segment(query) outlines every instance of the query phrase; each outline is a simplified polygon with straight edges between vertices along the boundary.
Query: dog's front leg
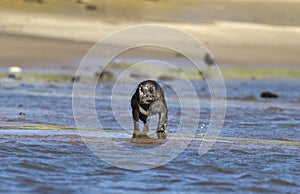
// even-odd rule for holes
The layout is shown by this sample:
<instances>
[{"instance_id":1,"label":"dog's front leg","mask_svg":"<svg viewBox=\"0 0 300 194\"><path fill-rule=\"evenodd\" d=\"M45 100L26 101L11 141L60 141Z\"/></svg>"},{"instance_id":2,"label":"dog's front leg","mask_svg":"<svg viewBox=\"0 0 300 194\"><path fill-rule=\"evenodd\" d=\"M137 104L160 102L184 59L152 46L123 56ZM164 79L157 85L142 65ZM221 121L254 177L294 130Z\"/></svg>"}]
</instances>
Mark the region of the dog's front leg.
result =
<instances>
[{"instance_id":1,"label":"dog's front leg","mask_svg":"<svg viewBox=\"0 0 300 194\"><path fill-rule=\"evenodd\" d=\"M149 109L150 116L155 114L159 114L159 120L158 124L157 131L162 131L166 130L167 116L167 109L166 105L162 102L161 101L157 101L152 104L151 105Z\"/></svg>"},{"instance_id":2,"label":"dog's front leg","mask_svg":"<svg viewBox=\"0 0 300 194\"><path fill-rule=\"evenodd\" d=\"M133 120L134 128L134 132L136 132L140 130L139 127L139 111L135 109L133 109L132 112Z\"/></svg>"},{"instance_id":3,"label":"dog's front leg","mask_svg":"<svg viewBox=\"0 0 300 194\"><path fill-rule=\"evenodd\" d=\"M133 119L134 127L134 131L139 131L139 122L134 120Z\"/></svg>"},{"instance_id":4,"label":"dog's front leg","mask_svg":"<svg viewBox=\"0 0 300 194\"><path fill-rule=\"evenodd\" d=\"M143 132L149 132L149 121L147 118L146 121L144 124L144 128Z\"/></svg>"},{"instance_id":5,"label":"dog's front leg","mask_svg":"<svg viewBox=\"0 0 300 194\"><path fill-rule=\"evenodd\" d=\"M159 133L166 131L167 119L167 113L165 110L164 112L160 112L159 115L159 120L157 130L158 134Z\"/></svg>"},{"instance_id":6,"label":"dog's front leg","mask_svg":"<svg viewBox=\"0 0 300 194\"><path fill-rule=\"evenodd\" d=\"M157 135L159 139L166 139L167 137L168 131L166 130L167 124L167 111L159 113L159 120L157 130Z\"/></svg>"}]
</instances>

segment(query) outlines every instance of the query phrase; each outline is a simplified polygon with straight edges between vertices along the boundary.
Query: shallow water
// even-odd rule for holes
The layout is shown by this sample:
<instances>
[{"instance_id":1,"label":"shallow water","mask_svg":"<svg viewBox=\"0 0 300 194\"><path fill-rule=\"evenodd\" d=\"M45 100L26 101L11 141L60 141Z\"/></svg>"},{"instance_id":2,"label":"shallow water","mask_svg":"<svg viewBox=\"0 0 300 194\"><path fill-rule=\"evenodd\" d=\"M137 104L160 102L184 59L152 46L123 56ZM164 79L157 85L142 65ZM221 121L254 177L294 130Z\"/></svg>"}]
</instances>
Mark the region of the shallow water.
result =
<instances>
[{"instance_id":1,"label":"shallow water","mask_svg":"<svg viewBox=\"0 0 300 194\"><path fill-rule=\"evenodd\" d=\"M228 137L219 139L205 155L199 156L198 151L202 138L194 138L188 147L172 161L162 166L142 171L134 171L118 168L106 163L97 157L87 146L77 130L67 130L75 127L72 108L72 83L24 83L20 82L7 85L1 83L0 88L0 123L1 127L0 134L0 167L0 193L28 193L50 193L57 192L72 193L88 193L153 192L172 193L179 192L183 193L204 192L261 192L284 193L299 193L300 187L298 180L300 173L300 122L299 107L300 103L299 80L287 79L270 79L266 80L226 80L227 102L227 111L220 137ZM124 133L124 126L130 128L132 124L130 113L128 94L134 90L134 85L122 86L124 90L117 93L113 99L100 96L109 95L112 90L111 83L97 86L95 102L99 119L105 130L119 130L118 135L125 134L116 139L125 145L139 149L149 149L149 146L136 145L130 141L130 132ZM200 105L200 120L195 127L196 134L205 133L210 119L210 94L205 81L192 82L197 89ZM185 117L195 119L199 116L180 112L179 105L175 95L170 88L165 87L169 109L169 129L171 135L180 129L179 117ZM263 99L259 97L261 91L273 91L281 96L277 99ZM193 111L193 100L186 98L186 104L188 109ZM112 101L114 107L119 108L117 119L111 110ZM167 85L180 87L180 81L169 81ZM155 117L151 122L155 129ZM48 126L46 130L41 130L44 126ZM25 130L23 126L31 126ZM88 94L83 93L83 97Z\"/></svg>"}]
</instances>

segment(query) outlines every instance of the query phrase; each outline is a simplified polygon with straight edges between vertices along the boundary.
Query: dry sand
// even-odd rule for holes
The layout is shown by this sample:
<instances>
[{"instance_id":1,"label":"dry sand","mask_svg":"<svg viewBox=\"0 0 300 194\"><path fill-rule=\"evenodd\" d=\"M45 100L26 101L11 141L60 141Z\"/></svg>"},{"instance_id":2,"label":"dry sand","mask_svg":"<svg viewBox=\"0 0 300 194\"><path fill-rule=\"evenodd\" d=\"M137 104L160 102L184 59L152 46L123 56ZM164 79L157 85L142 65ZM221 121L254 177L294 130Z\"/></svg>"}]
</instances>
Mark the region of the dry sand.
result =
<instances>
[{"instance_id":1,"label":"dry sand","mask_svg":"<svg viewBox=\"0 0 300 194\"><path fill-rule=\"evenodd\" d=\"M14 65L23 67L42 68L57 68L63 66L69 68L76 68L80 60L94 43L102 39L112 33L123 28L129 27L141 24L149 23L149 21L119 20L115 23L116 17L113 22L89 17L73 17L72 15L62 14L55 15L51 13L46 14L38 12L19 12L7 9L0 12L0 67L6 67ZM203 43L211 52L215 57L219 63L232 65L279 66L283 68L289 67L296 68L300 68L299 58L300 42L300 26L278 25L256 23L237 21L216 21L208 23L188 23L164 21L155 21L156 24L163 24L190 33ZM174 43L176 44L176 39L173 39ZM183 40L178 40L178 44L182 41Z\"/></svg>"}]
</instances>

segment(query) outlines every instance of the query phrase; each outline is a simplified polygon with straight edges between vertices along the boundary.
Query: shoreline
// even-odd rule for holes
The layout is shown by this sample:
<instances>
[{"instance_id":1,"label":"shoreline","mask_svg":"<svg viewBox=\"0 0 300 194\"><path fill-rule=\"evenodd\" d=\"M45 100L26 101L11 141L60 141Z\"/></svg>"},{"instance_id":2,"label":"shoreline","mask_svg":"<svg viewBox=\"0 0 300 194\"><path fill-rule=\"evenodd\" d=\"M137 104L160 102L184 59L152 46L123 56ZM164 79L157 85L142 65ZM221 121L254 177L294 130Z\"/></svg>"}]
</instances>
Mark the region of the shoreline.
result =
<instances>
[{"instance_id":1,"label":"shoreline","mask_svg":"<svg viewBox=\"0 0 300 194\"><path fill-rule=\"evenodd\" d=\"M1 67L18 66L25 68L52 68L56 69L64 66L69 69L76 69L81 59L95 43L112 33L124 28L136 25L144 24L150 22L126 22L112 23L101 20L88 20L88 18L75 18L67 16L34 13L28 14L9 11L4 11L0 13L0 39L1 43L0 48ZM263 24L222 21L216 21L209 23L194 24L178 23L155 22L155 24L166 25L189 33L202 42L211 53L219 64L235 67L252 67L256 68L265 67L269 67L293 69L300 69L298 52L300 49L300 26L279 26ZM183 41L185 40L178 40L178 44ZM109 45L115 47L119 45ZM194 51L195 56L198 53Z\"/></svg>"},{"instance_id":2,"label":"shoreline","mask_svg":"<svg viewBox=\"0 0 300 194\"><path fill-rule=\"evenodd\" d=\"M224 81L237 80L250 80L248 81L271 79L278 80L283 79L300 80L300 70L269 68L270 67L264 68L240 67L231 67L229 68L224 66L220 68ZM0 85L5 86L5 84L2 85L2 81L8 80L23 83L38 83L42 84L49 83L73 83L72 79L74 79L75 74L75 70L57 69L43 69L29 68L23 69L19 79L14 79L8 78L9 73L7 68L0 68ZM158 77L157 78L158 80L165 81L179 80L182 78L176 78L176 75L171 73L165 72L163 73L157 73ZM190 80L196 81L200 81L204 79L198 74L194 74L192 70L188 70L184 75ZM108 82L113 82L117 79L115 76L114 72L122 69L108 69L107 72L113 73L112 77L106 77L101 81ZM85 75L80 77L80 81L89 82L94 81L97 77L89 75ZM130 82L134 81L134 77L129 77L123 80ZM167 77L171 80L165 80L161 78L163 76ZM136 73L135 69L132 73ZM153 71L158 71L157 69Z\"/></svg>"}]
</instances>

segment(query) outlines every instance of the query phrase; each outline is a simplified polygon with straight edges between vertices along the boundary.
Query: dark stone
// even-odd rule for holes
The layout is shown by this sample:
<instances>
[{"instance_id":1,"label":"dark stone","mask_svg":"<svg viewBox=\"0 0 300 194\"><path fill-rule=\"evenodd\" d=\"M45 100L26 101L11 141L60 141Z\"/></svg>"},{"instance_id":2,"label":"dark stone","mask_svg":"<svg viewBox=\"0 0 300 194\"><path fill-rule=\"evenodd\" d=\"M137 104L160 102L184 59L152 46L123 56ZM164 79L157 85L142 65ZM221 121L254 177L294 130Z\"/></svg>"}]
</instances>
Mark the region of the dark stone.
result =
<instances>
[{"instance_id":1,"label":"dark stone","mask_svg":"<svg viewBox=\"0 0 300 194\"><path fill-rule=\"evenodd\" d=\"M204 60L207 65L214 65L216 63L214 59L212 58L210 54L207 53L204 57Z\"/></svg>"},{"instance_id":2,"label":"dark stone","mask_svg":"<svg viewBox=\"0 0 300 194\"><path fill-rule=\"evenodd\" d=\"M262 92L260 96L262 97L260 98L276 98L280 97L276 94L271 92L265 91L266 92Z\"/></svg>"},{"instance_id":3,"label":"dark stone","mask_svg":"<svg viewBox=\"0 0 300 194\"><path fill-rule=\"evenodd\" d=\"M142 73L138 72L140 73L132 73L131 72L130 77L136 79L142 79L140 78L146 79L150 77L149 75Z\"/></svg>"},{"instance_id":4,"label":"dark stone","mask_svg":"<svg viewBox=\"0 0 300 194\"><path fill-rule=\"evenodd\" d=\"M17 80L21 80L22 79L20 74L10 73L8 74L8 78Z\"/></svg>"},{"instance_id":5,"label":"dark stone","mask_svg":"<svg viewBox=\"0 0 300 194\"><path fill-rule=\"evenodd\" d=\"M8 74L8 78L15 79L16 77L16 75L14 74Z\"/></svg>"},{"instance_id":6,"label":"dark stone","mask_svg":"<svg viewBox=\"0 0 300 194\"><path fill-rule=\"evenodd\" d=\"M176 55L178 57L184 57L184 55L182 53L176 52L175 56Z\"/></svg>"},{"instance_id":7,"label":"dark stone","mask_svg":"<svg viewBox=\"0 0 300 194\"><path fill-rule=\"evenodd\" d=\"M72 83L77 82L80 80L80 76L73 76L72 75L71 80Z\"/></svg>"},{"instance_id":8,"label":"dark stone","mask_svg":"<svg viewBox=\"0 0 300 194\"><path fill-rule=\"evenodd\" d=\"M86 10L92 11L96 11L97 10L97 6L92 4L87 4L85 8L86 8Z\"/></svg>"},{"instance_id":9,"label":"dark stone","mask_svg":"<svg viewBox=\"0 0 300 194\"><path fill-rule=\"evenodd\" d=\"M99 77L99 80L97 81L113 81L115 78L113 73L109 71L105 70L101 72L97 72L95 73L95 77Z\"/></svg>"},{"instance_id":10,"label":"dark stone","mask_svg":"<svg viewBox=\"0 0 300 194\"><path fill-rule=\"evenodd\" d=\"M171 81L176 79L177 78L170 75L160 75L158 78L158 80L163 81Z\"/></svg>"}]
</instances>

